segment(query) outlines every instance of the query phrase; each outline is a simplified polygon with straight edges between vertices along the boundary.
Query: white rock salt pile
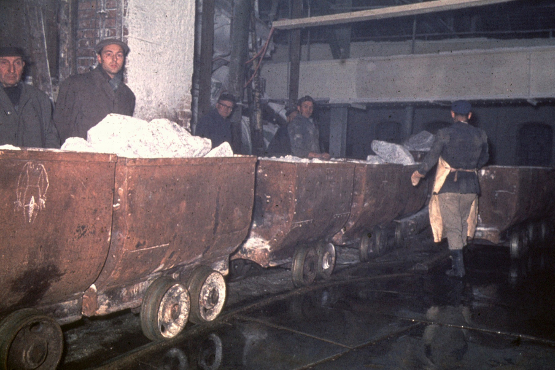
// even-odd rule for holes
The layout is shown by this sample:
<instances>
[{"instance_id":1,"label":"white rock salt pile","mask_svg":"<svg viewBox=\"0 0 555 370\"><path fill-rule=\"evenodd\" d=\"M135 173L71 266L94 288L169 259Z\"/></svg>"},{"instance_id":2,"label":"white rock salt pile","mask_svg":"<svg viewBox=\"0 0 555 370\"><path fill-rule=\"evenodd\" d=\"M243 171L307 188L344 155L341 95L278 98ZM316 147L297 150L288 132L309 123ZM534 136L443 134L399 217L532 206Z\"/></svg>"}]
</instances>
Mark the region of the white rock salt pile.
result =
<instances>
[{"instance_id":1,"label":"white rock salt pile","mask_svg":"<svg viewBox=\"0 0 555 370\"><path fill-rule=\"evenodd\" d=\"M409 150L402 146L398 144L390 143L384 141L372 140L371 147L374 152L387 163L394 163L406 165L414 164L415 162L413 157Z\"/></svg>"},{"instance_id":2,"label":"white rock salt pile","mask_svg":"<svg viewBox=\"0 0 555 370\"><path fill-rule=\"evenodd\" d=\"M367 163L372 164L382 164L386 163L380 156L376 155L368 155L366 161Z\"/></svg>"},{"instance_id":3,"label":"white rock salt pile","mask_svg":"<svg viewBox=\"0 0 555 370\"><path fill-rule=\"evenodd\" d=\"M177 158L202 157L208 155L211 150L211 141L191 134L182 127L166 119L156 119L149 122L129 116L114 114L110 114L88 131L87 140L76 138L68 138L61 148L62 150L83 151L91 151L105 153L114 153L122 157L135 158ZM225 143L213 150L212 156L234 156L229 144Z\"/></svg>"},{"instance_id":4,"label":"white rock salt pile","mask_svg":"<svg viewBox=\"0 0 555 370\"><path fill-rule=\"evenodd\" d=\"M411 136L404 142L403 146L409 150L416 151L429 151L433 143L435 136L427 131L423 130L417 134Z\"/></svg>"}]
</instances>

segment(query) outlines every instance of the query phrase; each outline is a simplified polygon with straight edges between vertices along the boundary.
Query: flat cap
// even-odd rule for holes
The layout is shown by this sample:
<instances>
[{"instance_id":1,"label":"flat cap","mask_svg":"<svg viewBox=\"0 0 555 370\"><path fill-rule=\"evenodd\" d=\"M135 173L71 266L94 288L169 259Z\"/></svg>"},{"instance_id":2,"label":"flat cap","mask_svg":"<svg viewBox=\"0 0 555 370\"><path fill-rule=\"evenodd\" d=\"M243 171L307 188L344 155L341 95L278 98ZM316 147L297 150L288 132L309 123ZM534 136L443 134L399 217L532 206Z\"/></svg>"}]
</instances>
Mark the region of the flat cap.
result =
<instances>
[{"instance_id":1,"label":"flat cap","mask_svg":"<svg viewBox=\"0 0 555 370\"><path fill-rule=\"evenodd\" d=\"M106 39L102 40L95 46L95 50L97 54L100 54L102 50L105 46L112 45L112 44L119 45L122 49L126 57L130 50L127 44L121 41L121 40L110 38L111 39Z\"/></svg>"},{"instance_id":2,"label":"flat cap","mask_svg":"<svg viewBox=\"0 0 555 370\"><path fill-rule=\"evenodd\" d=\"M452 111L456 114L466 115L471 112L472 106L471 108L471 104L467 101L463 100L459 100L452 103L451 110Z\"/></svg>"},{"instance_id":3,"label":"flat cap","mask_svg":"<svg viewBox=\"0 0 555 370\"><path fill-rule=\"evenodd\" d=\"M22 48L9 46L3 46L5 47L0 47L0 57L6 57L10 56L13 57L15 56L25 58L25 54Z\"/></svg>"}]
</instances>

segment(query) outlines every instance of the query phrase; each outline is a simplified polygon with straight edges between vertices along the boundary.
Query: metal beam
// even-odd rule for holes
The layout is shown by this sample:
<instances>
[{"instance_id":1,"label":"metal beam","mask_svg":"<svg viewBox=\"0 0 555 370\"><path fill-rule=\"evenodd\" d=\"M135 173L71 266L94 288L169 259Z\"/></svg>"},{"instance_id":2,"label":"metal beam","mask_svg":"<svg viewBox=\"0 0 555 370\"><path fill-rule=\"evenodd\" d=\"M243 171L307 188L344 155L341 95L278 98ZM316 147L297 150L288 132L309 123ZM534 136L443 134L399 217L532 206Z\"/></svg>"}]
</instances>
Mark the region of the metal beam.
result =
<instances>
[{"instance_id":1,"label":"metal beam","mask_svg":"<svg viewBox=\"0 0 555 370\"><path fill-rule=\"evenodd\" d=\"M275 29L283 29L281 30L331 25L383 19L405 16L411 16L435 12L454 10L473 7L503 3L516 0L434 0L412 4L375 9L313 17L294 19L288 19L275 21L272 25Z\"/></svg>"}]
</instances>

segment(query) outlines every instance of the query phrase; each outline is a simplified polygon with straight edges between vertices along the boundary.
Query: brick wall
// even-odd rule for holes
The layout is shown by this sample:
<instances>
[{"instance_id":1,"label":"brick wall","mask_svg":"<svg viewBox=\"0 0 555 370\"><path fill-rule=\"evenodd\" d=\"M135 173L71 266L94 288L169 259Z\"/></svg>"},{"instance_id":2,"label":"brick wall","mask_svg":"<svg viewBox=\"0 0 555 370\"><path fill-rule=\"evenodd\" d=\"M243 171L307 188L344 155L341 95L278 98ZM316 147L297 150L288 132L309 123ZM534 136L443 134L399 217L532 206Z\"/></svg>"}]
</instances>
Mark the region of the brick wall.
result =
<instances>
[{"instance_id":1,"label":"brick wall","mask_svg":"<svg viewBox=\"0 0 555 370\"><path fill-rule=\"evenodd\" d=\"M126 0L78 0L76 53L77 59L77 72L82 73L87 72L96 62L94 47L99 41L105 38L116 38L120 39L127 33L123 28L123 19L122 15Z\"/></svg>"}]
</instances>

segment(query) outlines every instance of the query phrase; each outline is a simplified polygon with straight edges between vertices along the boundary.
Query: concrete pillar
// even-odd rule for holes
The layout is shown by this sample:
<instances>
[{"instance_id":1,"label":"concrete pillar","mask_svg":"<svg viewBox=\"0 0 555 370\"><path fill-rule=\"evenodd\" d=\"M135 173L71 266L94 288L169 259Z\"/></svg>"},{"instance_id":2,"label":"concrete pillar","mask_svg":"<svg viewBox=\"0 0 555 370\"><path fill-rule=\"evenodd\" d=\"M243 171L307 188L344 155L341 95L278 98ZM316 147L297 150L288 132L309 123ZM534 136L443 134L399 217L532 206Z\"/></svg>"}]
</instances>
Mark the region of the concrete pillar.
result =
<instances>
[{"instance_id":1,"label":"concrete pillar","mask_svg":"<svg viewBox=\"0 0 555 370\"><path fill-rule=\"evenodd\" d=\"M330 110L330 142L329 147L330 155L335 158L346 157L347 128L348 112L348 106L332 106Z\"/></svg>"}]
</instances>

